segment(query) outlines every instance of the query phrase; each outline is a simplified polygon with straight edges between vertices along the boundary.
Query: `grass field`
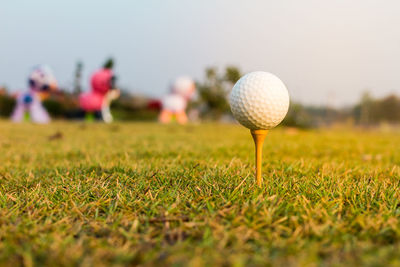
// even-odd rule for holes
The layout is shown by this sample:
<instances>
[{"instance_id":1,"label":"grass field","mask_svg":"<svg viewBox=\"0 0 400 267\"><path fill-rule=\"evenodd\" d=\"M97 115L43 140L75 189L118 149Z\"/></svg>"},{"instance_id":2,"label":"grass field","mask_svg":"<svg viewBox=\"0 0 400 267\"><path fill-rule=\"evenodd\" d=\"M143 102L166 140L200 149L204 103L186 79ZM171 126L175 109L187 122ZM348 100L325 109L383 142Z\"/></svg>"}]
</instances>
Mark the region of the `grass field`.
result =
<instances>
[{"instance_id":1,"label":"grass field","mask_svg":"<svg viewBox=\"0 0 400 267\"><path fill-rule=\"evenodd\" d=\"M186 126L147 124L115 124L111 125L56 122L48 126L24 124L16 125L0 120L0 265L20 266L47 265L51 266L156 265L196 266L209 265L276 265L283 266L326 265L363 265L374 266L400 265L400 148L400 133L356 130L324 130L300 131L281 128L271 131L264 145L264 184L261 190L254 186L253 145L249 131L240 126L211 124Z\"/></svg>"}]
</instances>

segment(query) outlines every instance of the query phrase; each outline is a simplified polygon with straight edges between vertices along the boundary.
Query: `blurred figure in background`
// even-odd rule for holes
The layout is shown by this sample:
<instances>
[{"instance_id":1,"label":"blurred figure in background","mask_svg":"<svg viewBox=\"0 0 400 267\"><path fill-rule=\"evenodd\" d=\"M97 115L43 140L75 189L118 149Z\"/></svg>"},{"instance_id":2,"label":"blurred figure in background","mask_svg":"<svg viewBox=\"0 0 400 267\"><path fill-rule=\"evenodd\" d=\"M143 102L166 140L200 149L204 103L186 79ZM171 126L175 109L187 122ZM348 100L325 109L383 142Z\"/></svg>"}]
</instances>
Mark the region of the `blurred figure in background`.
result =
<instances>
[{"instance_id":1,"label":"blurred figure in background","mask_svg":"<svg viewBox=\"0 0 400 267\"><path fill-rule=\"evenodd\" d=\"M113 118L110 112L110 105L113 100L117 99L120 95L120 90L115 88L115 84L116 78L112 70L114 64L112 59L110 59L104 64L103 68L97 71L92 75L91 80L91 91L84 93L80 94L79 100L80 108L84 111L86 120L90 121L96 119L94 118L101 119L108 123L113 121Z\"/></svg>"},{"instance_id":2,"label":"blurred figure in background","mask_svg":"<svg viewBox=\"0 0 400 267\"><path fill-rule=\"evenodd\" d=\"M174 116L178 123L183 124L187 123L188 119L186 112L187 103L194 94L196 89L194 81L188 77L180 77L175 80L170 89L170 93L163 98L161 102L161 111L159 117L159 121L162 123L169 123Z\"/></svg>"},{"instance_id":3,"label":"blurred figure in background","mask_svg":"<svg viewBox=\"0 0 400 267\"><path fill-rule=\"evenodd\" d=\"M29 91L18 95L17 96L17 102L13 112L11 116L12 121L16 122L20 122L24 120L42 124L50 122L50 117L48 113L42 104L42 100L46 99L51 93L57 90L57 82L53 73L49 67L45 65L37 65L33 70L30 75L28 79Z\"/></svg>"}]
</instances>

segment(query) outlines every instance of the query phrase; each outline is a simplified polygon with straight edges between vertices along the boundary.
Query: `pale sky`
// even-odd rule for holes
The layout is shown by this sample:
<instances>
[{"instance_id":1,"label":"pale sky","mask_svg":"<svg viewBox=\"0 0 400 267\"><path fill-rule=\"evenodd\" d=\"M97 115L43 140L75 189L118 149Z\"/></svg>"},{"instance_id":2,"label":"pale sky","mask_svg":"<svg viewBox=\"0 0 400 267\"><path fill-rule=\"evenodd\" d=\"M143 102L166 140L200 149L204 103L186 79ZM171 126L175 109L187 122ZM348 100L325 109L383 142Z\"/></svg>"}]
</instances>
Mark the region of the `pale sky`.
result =
<instances>
[{"instance_id":1,"label":"pale sky","mask_svg":"<svg viewBox=\"0 0 400 267\"><path fill-rule=\"evenodd\" d=\"M361 93L367 89L375 96L383 96L390 93L400 93L400 0L283 0L276 1L258 0L125 0L102 1L98 0L1 0L0 5L0 82L14 91L25 88L27 75L32 66L39 63L47 63L52 67L62 87L71 87L76 62L81 59L84 64L84 85L87 90L89 75L104 62L106 57L113 56L116 60L116 71L119 84L130 89L134 93L139 93L157 97L166 93L169 82L176 76L187 75L202 80L205 67L214 65L222 68L231 64L239 66L244 72L259 70L272 72L282 79L287 86L293 100L315 104L343 105L357 102Z\"/></svg>"}]
</instances>

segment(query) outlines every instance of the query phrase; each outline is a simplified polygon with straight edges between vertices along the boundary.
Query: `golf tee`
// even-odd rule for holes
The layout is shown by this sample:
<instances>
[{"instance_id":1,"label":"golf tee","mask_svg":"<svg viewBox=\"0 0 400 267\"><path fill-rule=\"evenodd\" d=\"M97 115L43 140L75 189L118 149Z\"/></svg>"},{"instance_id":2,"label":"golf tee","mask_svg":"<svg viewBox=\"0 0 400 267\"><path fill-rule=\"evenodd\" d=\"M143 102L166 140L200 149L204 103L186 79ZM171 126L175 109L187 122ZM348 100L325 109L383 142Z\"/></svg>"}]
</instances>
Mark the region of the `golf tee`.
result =
<instances>
[{"instance_id":1,"label":"golf tee","mask_svg":"<svg viewBox=\"0 0 400 267\"><path fill-rule=\"evenodd\" d=\"M266 136L268 132L268 130L251 130L251 134L253 138L255 145L255 152L256 172L256 181L258 186L261 187L262 181L262 175L261 171L262 165L262 150L264 141Z\"/></svg>"}]
</instances>

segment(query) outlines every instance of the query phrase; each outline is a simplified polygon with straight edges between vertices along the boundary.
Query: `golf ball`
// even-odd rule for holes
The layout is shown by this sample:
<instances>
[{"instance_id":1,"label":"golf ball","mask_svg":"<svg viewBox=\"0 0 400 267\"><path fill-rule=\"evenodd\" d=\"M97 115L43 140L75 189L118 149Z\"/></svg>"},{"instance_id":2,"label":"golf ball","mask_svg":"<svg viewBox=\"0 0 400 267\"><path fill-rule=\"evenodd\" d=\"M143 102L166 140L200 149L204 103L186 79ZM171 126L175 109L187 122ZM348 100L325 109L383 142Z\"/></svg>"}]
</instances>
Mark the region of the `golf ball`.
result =
<instances>
[{"instance_id":1,"label":"golf ball","mask_svg":"<svg viewBox=\"0 0 400 267\"><path fill-rule=\"evenodd\" d=\"M285 86L281 80L273 74L260 71L248 73L238 80L231 91L229 99L232 112L235 118L244 126L252 130L270 129L278 125L283 120L287 113L289 106L289 95Z\"/></svg>"}]
</instances>

